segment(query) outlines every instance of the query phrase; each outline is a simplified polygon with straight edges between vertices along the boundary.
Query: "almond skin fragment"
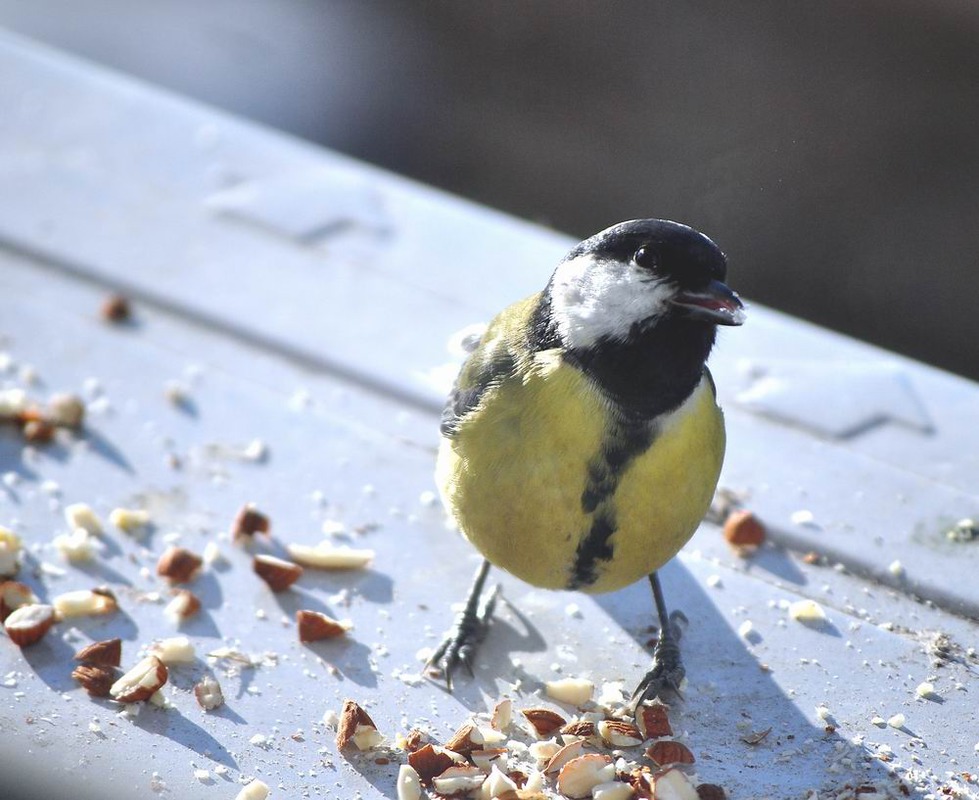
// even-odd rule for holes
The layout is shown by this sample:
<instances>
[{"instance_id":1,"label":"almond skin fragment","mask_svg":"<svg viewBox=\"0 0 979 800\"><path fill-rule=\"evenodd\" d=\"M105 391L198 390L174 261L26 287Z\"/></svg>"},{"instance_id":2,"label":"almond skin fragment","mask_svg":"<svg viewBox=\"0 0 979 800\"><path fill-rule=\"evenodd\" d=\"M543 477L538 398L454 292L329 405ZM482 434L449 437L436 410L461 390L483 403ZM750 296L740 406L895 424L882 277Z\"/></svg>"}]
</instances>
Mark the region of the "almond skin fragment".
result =
<instances>
[{"instance_id":1,"label":"almond skin fragment","mask_svg":"<svg viewBox=\"0 0 979 800\"><path fill-rule=\"evenodd\" d=\"M350 625L334 619L323 613L307 610L298 610L296 616L299 638L301 642L306 643L343 636L350 629Z\"/></svg>"},{"instance_id":2,"label":"almond skin fragment","mask_svg":"<svg viewBox=\"0 0 979 800\"><path fill-rule=\"evenodd\" d=\"M583 720L576 720L568 723L559 730L561 734L576 736L584 738L589 738L596 735L596 727L594 722Z\"/></svg>"},{"instance_id":3,"label":"almond skin fragment","mask_svg":"<svg viewBox=\"0 0 979 800\"><path fill-rule=\"evenodd\" d=\"M72 678L79 682L89 695L95 697L109 697L111 688L116 679L116 670L111 666L96 664L81 664L72 671Z\"/></svg>"},{"instance_id":4,"label":"almond skin fragment","mask_svg":"<svg viewBox=\"0 0 979 800\"><path fill-rule=\"evenodd\" d=\"M107 667L119 667L121 662L121 638L109 639L92 643L81 649L75 656L75 660L91 665Z\"/></svg>"},{"instance_id":5,"label":"almond skin fragment","mask_svg":"<svg viewBox=\"0 0 979 800\"><path fill-rule=\"evenodd\" d=\"M13 611L25 605L36 604L40 602L31 589L25 584L15 581L2 581L0 585L0 622L5 621Z\"/></svg>"},{"instance_id":6,"label":"almond skin fragment","mask_svg":"<svg viewBox=\"0 0 979 800\"><path fill-rule=\"evenodd\" d=\"M433 779L455 764L455 759L444 749L431 744L427 744L408 755L408 763L417 773L425 786L430 786Z\"/></svg>"},{"instance_id":7,"label":"almond skin fragment","mask_svg":"<svg viewBox=\"0 0 979 800\"><path fill-rule=\"evenodd\" d=\"M677 764L691 764L695 763L694 755L683 743L672 740L663 740L655 743L646 750L646 755L658 766L665 766Z\"/></svg>"},{"instance_id":8,"label":"almond skin fragment","mask_svg":"<svg viewBox=\"0 0 979 800\"><path fill-rule=\"evenodd\" d=\"M728 515L724 523L723 534L726 541L736 549L754 550L765 541L766 535L764 527L752 512L745 510L737 510Z\"/></svg>"},{"instance_id":9,"label":"almond skin fragment","mask_svg":"<svg viewBox=\"0 0 979 800\"><path fill-rule=\"evenodd\" d=\"M604 720L598 723L598 731L603 740L611 747L634 747L642 743L644 739L637 726L621 720Z\"/></svg>"},{"instance_id":10,"label":"almond skin fragment","mask_svg":"<svg viewBox=\"0 0 979 800\"><path fill-rule=\"evenodd\" d=\"M184 548L171 546L161 555L157 565L157 575L166 578L172 583L185 583L191 580L203 564L203 560L196 554Z\"/></svg>"},{"instance_id":11,"label":"almond skin fragment","mask_svg":"<svg viewBox=\"0 0 979 800\"><path fill-rule=\"evenodd\" d=\"M251 538L257 533L267 534L270 530L270 518L259 511L251 504L245 504L237 513L232 523L231 533L234 541L239 541L246 538Z\"/></svg>"},{"instance_id":12,"label":"almond skin fragment","mask_svg":"<svg viewBox=\"0 0 979 800\"><path fill-rule=\"evenodd\" d=\"M303 568L299 565L289 561L268 555L256 555L253 560L253 571L269 586L272 591L277 593L286 590L302 576Z\"/></svg>"},{"instance_id":13,"label":"almond skin fragment","mask_svg":"<svg viewBox=\"0 0 979 800\"><path fill-rule=\"evenodd\" d=\"M636 715L636 724L644 740L653 738L657 738L674 735L668 717L668 707L658 703L638 707Z\"/></svg>"},{"instance_id":14,"label":"almond skin fragment","mask_svg":"<svg viewBox=\"0 0 979 800\"><path fill-rule=\"evenodd\" d=\"M168 681L168 669L157 656L150 655L140 661L113 684L110 689L110 697L122 703L132 703L147 700Z\"/></svg>"},{"instance_id":15,"label":"almond skin fragment","mask_svg":"<svg viewBox=\"0 0 979 800\"><path fill-rule=\"evenodd\" d=\"M550 776L557 775L567 763L583 754L584 750L584 743L581 741L574 741L562 747L552 756L543 769L544 774Z\"/></svg>"},{"instance_id":16,"label":"almond skin fragment","mask_svg":"<svg viewBox=\"0 0 979 800\"><path fill-rule=\"evenodd\" d=\"M10 639L20 647L25 647L40 641L56 621L54 609L51 605L35 603L22 606L11 613L4 622L4 627Z\"/></svg>"},{"instance_id":17,"label":"almond skin fragment","mask_svg":"<svg viewBox=\"0 0 979 800\"><path fill-rule=\"evenodd\" d=\"M164 614L177 624L192 617L198 613L202 606L200 599L192 592L186 589L176 590L173 598L164 609Z\"/></svg>"},{"instance_id":18,"label":"almond skin fragment","mask_svg":"<svg viewBox=\"0 0 979 800\"><path fill-rule=\"evenodd\" d=\"M523 710L522 713L532 726L539 737L545 737L566 724L566 720L559 714L549 709L543 708L533 708Z\"/></svg>"},{"instance_id":19,"label":"almond skin fragment","mask_svg":"<svg viewBox=\"0 0 979 800\"><path fill-rule=\"evenodd\" d=\"M359 726L368 726L376 731L376 725L364 709L354 701L349 699L344 701L335 741L338 749L342 750L350 744L357 732Z\"/></svg>"},{"instance_id":20,"label":"almond skin fragment","mask_svg":"<svg viewBox=\"0 0 979 800\"><path fill-rule=\"evenodd\" d=\"M445 748L468 758L474 750L482 748L483 742L476 732L477 728L473 723L465 723L444 745ZM474 736L481 741L475 741Z\"/></svg>"}]
</instances>

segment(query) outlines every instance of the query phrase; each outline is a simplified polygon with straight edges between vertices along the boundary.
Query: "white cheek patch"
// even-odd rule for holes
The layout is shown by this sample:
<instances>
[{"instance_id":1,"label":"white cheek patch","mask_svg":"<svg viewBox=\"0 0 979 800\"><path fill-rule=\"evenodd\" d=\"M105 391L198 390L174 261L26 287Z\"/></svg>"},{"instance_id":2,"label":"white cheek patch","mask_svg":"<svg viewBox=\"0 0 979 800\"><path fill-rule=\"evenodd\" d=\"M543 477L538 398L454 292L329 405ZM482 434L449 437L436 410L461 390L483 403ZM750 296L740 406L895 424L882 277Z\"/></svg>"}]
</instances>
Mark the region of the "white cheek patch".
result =
<instances>
[{"instance_id":1,"label":"white cheek patch","mask_svg":"<svg viewBox=\"0 0 979 800\"><path fill-rule=\"evenodd\" d=\"M664 281L650 279L650 274L633 264L616 261L596 261L590 256L582 256L559 264L553 279L551 299L553 317L564 345L573 348L588 348L602 339L625 339L636 323L660 315L674 292Z\"/></svg>"}]
</instances>

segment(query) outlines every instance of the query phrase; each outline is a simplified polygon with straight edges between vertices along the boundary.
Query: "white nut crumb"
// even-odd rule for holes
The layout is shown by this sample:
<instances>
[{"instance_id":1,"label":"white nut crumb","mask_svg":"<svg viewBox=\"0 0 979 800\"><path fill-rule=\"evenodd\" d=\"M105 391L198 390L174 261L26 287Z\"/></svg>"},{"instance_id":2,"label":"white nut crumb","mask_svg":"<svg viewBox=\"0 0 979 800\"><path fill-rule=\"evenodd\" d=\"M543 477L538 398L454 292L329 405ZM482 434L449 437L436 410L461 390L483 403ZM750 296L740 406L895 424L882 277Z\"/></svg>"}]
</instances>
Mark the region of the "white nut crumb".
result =
<instances>
[{"instance_id":1,"label":"white nut crumb","mask_svg":"<svg viewBox=\"0 0 979 800\"><path fill-rule=\"evenodd\" d=\"M806 510L799 510L792 513L789 520L796 525L817 528L819 527L815 520L813 512Z\"/></svg>"},{"instance_id":2,"label":"white nut crumb","mask_svg":"<svg viewBox=\"0 0 979 800\"><path fill-rule=\"evenodd\" d=\"M242 457L246 460L258 463L264 461L268 455L268 447L265 442L260 439L254 439L242 450Z\"/></svg>"},{"instance_id":3,"label":"white nut crumb","mask_svg":"<svg viewBox=\"0 0 979 800\"><path fill-rule=\"evenodd\" d=\"M236 796L236 800L266 800L270 791L268 785L261 780L255 779L243 787Z\"/></svg>"},{"instance_id":4,"label":"white nut crumb","mask_svg":"<svg viewBox=\"0 0 979 800\"><path fill-rule=\"evenodd\" d=\"M595 688L594 683L586 679L574 678L564 678L553 681L546 681L545 686L546 694L552 699L569 705L580 706L584 705L591 700Z\"/></svg>"},{"instance_id":5,"label":"white nut crumb","mask_svg":"<svg viewBox=\"0 0 979 800\"><path fill-rule=\"evenodd\" d=\"M897 713L890 717L887 721L888 726L896 729L900 729L904 727L906 723L906 716L902 713Z\"/></svg>"},{"instance_id":6,"label":"white nut crumb","mask_svg":"<svg viewBox=\"0 0 979 800\"><path fill-rule=\"evenodd\" d=\"M131 704L147 700L163 686L168 681L168 671L165 665L155 656L150 655L140 661L113 684L110 689L110 694L112 698L122 703Z\"/></svg>"},{"instance_id":7,"label":"white nut crumb","mask_svg":"<svg viewBox=\"0 0 979 800\"><path fill-rule=\"evenodd\" d=\"M509 699L503 699L496 704L492 711L490 723L493 728L502 732L507 730L511 724L512 716L512 701Z\"/></svg>"},{"instance_id":8,"label":"white nut crumb","mask_svg":"<svg viewBox=\"0 0 979 800\"><path fill-rule=\"evenodd\" d=\"M148 526L150 522L149 512L145 510L130 509L122 508L115 508L110 512L109 519L110 523L115 527L124 532L131 535L140 531Z\"/></svg>"},{"instance_id":9,"label":"white nut crumb","mask_svg":"<svg viewBox=\"0 0 979 800\"><path fill-rule=\"evenodd\" d=\"M749 620L744 620L738 628L738 635L746 639L750 638L755 633L753 623Z\"/></svg>"},{"instance_id":10,"label":"white nut crumb","mask_svg":"<svg viewBox=\"0 0 979 800\"><path fill-rule=\"evenodd\" d=\"M449 796L473 791L480 788L487 776L475 766L463 765L448 768L433 780L434 788L439 794Z\"/></svg>"},{"instance_id":11,"label":"white nut crumb","mask_svg":"<svg viewBox=\"0 0 979 800\"><path fill-rule=\"evenodd\" d=\"M188 637L178 636L160 640L151 645L148 652L158 658L165 664L169 666L177 664L194 662L196 656L194 648Z\"/></svg>"},{"instance_id":12,"label":"white nut crumb","mask_svg":"<svg viewBox=\"0 0 979 800\"><path fill-rule=\"evenodd\" d=\"M64 509L64 517L68 525L71 530L82 528L94 535L100 535L103 531L102 524L98 517L90 506L84 503L76 503L68 505Z\"/></svg>"},{"instance_id":13,"label":"white nut crumb","mask_svg":"<svg viewBox=\"0 0 979 800\"><path fill-rule=\"evenodd\" d=\"M698 800L698 794L695 788L688 778L678 768L672 768L664 772L658 773L653 782L654 796L658 800Z\"/></svg>"},{"instance_id":14,"label":"white nut crumb","mask_svg":"<svg viewBox=\"0 0 979 800\"><path fill-rule=\"evenodd\" d=\"M362 751L370 750L383 744L384 742L384 736L372 725L358 724L351 739L351 740L358 749Z\"/></svg>"},{"instance_id":15,"label":"white nut crumb","mask_svg":"<svg viewBox=\"0 0 979 800\"><path fill-rule=\"evenodd\" d=\"M516 792L518 788L515 782L500 770L498 766L494 764L485 780L481 786L479 796L480 800L492 800Z\"/></svg>"},{"instance_id":16,"label":"white nut crumb","mask_svg":"<svg viewBox=\"0 0 979 800\"><path fill-rule=\"evenodd\" d=\"M721 588L723 584L721 576L716 574L712 574L706 579L706 583L708 587L715 588Z\"/></svg>"},{"instance_id":17,"label":"white nut crumb","mask_svg":"<svg viewBox=\"0 0 979 800\"><path fill-rule=\"evenodd\" d=\"M620 781L613 781L600 784L592 788L592 796L593 800L629 800L634 796L635 792L630 784Z\"/></svg>"},{"instance_id":18,"label":"white nut crumb","mask_svg":"<svg viewBox=\"0 0 979 800\"><path fill-rule=\"evenodd\" d=\"M211 541L206 544L202 553L202 558L205 565L210 566L218 565L226 562L226 560L216 542Z\"/></svg>"},{"instance_id":19,"label":"white nut crumb","mask_svg":"<svg viewBox=\"0 0 979 800\"><path fill-rule=\"evenodd\" d=\"M937 699L939 696L935 689L934 685L930 682L926 681L918 685L916 689L916 696L923 699Z\"/></svg>"},{"instance_id":20,"label":"white nut crumb","mask_svg":"<svg viewBox=\"0 0 979 800\"><path fill-rule=\"evenodd\" d=\"M336 547L328 542L324 542L312 547L298 544L287 544L287 551L292 559L303 566L322 569L357 569L366 567L375 557L374 551L367 549L355 549L347 547Z\"/></svg>"},{"instance_id":21,"label":"white nut crumb","mask_svg":"<svg viewBox=\"0 0 979 800\"><path fill-rule=\"evenodd\" d=\"M0 578L11 577L18 573L20 566L20 557L23 546L20 537L12 531L0 525Z\"/></svg>"},{"instance_id":22,"label":"white nut crumb","mask_svg":"<svg viewBox=\"0 0 979 800\"><path fill-rule=\"evenodd\" d=\"M205 769L194 769L194 778L198 781L202 783L211 783L213 779L209 771Z\"/></svg>"},{"instance_id":23,"label":"white nut crumb","mask_svg":"<svg viewBox=\"0 0 979 800\"><path fill-rule=\"evenodd\" d=\"M810 624L822 622L826 620L826 615L822 607L815 601L808 599L793 602L789 605L788 612L790 618L805 624Z\"/></svg>"},{"instance_id":24,"label":"white nut crumb","mask_svg":"<svg viewBox=\"0 0 979 800\"><path fill-rule=\"evenodd\" d=\"M70 533L61 534L55 537L52 543L56 550L68 561L74 563L85 563L93 560L102 552L102 545L94 535L84 528L78 527Z\"/></svg>"},{"instance_id":25,"label":"white nut crumb","mask_svg":"<svg viewBox=\"0 0 979 800\"><path fill-rule=\"evenodd\" d=\"M257 747L264 749L270 749L271 743L268 737L264 734L256 733L249 739L249 743Z\"/></svg>"},{"instance_id":26,"label":"white nut crumb","mask_svg":"<svg viewBox=\"0 0 979 800\"><path fill-rule=\"evenodd\" d=\"M558 776L557 785L559 792L569 798L575 799L589 797L594 787L613 780L615 776L615 766L607 756L596 754L586 754L573 759L563 766Z\"/></svg>"},{"instance_id":27,"label":"white nut crumb","mask_svg":"<svg viewBox=\"0 0 979 800\"><path fill-rule=\"evenodd\" d=\"M205 711L212 710L224 704L224 698L220 685L216 679L206 674L194 687L194 693L198 703Z\"/></svg>"},{"instance_id":28,"label":"white nut crumb","mask_svg":"<svg viewBox=\"0 0 979 800\"><path fill-rule=\"evenodd\" d=\"M421 796L421 784L420 777L416 771L408 764L402 764L399 768L397 780L397 796L398 800L420 800Z\"/></svg>"}]
</instances>

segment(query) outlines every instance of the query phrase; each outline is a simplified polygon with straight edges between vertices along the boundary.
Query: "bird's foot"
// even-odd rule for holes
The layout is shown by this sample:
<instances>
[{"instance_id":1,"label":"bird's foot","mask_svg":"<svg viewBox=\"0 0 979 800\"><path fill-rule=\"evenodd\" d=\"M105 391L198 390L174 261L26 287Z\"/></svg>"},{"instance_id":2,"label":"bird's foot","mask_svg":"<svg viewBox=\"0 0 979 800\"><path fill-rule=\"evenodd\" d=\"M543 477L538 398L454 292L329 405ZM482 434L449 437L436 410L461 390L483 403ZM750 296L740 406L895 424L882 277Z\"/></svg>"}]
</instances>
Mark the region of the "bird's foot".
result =
<instances>
[{"instance_id":1,"label":"bird's foot","mask_svg":"<svg viewBox=\"0 0 979 800\"><path fill-rule=\"evenodd\" d=\"M480 644L485 637L499 596L500 586L496 585L491 592L476 605L469 603L458 614L453 624L440 645L426 662L425 669L428 674L444 678L447 690L452 692L452 675L461 664L472 677L473 675L473 660Z\"/></svg>"},{"instance_id":2,"label":"bird's foot","mask_svg":"<svg viewBox=\"0 0 979 800\"><path fill-rule=\"evenodd\" d=\"M672 695L682 698L681 687L686 672L682 662L679 641L682 630L676 620L687 621L682 612L675 611L671 616L669 630L662 630L653 651L652 666L640 682L632 696L629 706L633 712L648 700L656 698L667 699Z\"/></svg>"}]
</instances>

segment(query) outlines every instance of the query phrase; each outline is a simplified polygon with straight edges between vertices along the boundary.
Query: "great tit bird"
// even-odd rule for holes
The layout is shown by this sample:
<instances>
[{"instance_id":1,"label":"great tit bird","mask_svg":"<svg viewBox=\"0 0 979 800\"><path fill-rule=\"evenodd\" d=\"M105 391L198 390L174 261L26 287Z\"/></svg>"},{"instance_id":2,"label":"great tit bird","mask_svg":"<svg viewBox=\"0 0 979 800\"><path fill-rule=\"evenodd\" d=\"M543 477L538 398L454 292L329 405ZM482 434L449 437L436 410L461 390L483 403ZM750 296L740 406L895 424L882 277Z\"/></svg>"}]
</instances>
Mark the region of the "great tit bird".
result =
<instances>
[{"instance_id":1,"label":"great tit bird","mask_svg":"<svg viewBox=\"0 0 979 800\"><path fill-rule=\"evenodd\" d=\"M656 571L688 541L706 513L715 490L725 450L725 427L706 362L719 325L736 326L744 321L743 303L725 284L726 257L710 238L683 223L643 218L615 225L577 244L558 265L544 290L508 307L492 321L462 367L442 416L436 479L444 504L463 534L484 556L463 611L428 663L451 685L452 673L461 663L468 669L493 613L496 593L483 594L490 563L535 586L598 593L616 590L649 576L661 629L651 668L633 695L633 704L678 688L684 674L676 631L666 610Z\"/></svg>"}]
</instances>

